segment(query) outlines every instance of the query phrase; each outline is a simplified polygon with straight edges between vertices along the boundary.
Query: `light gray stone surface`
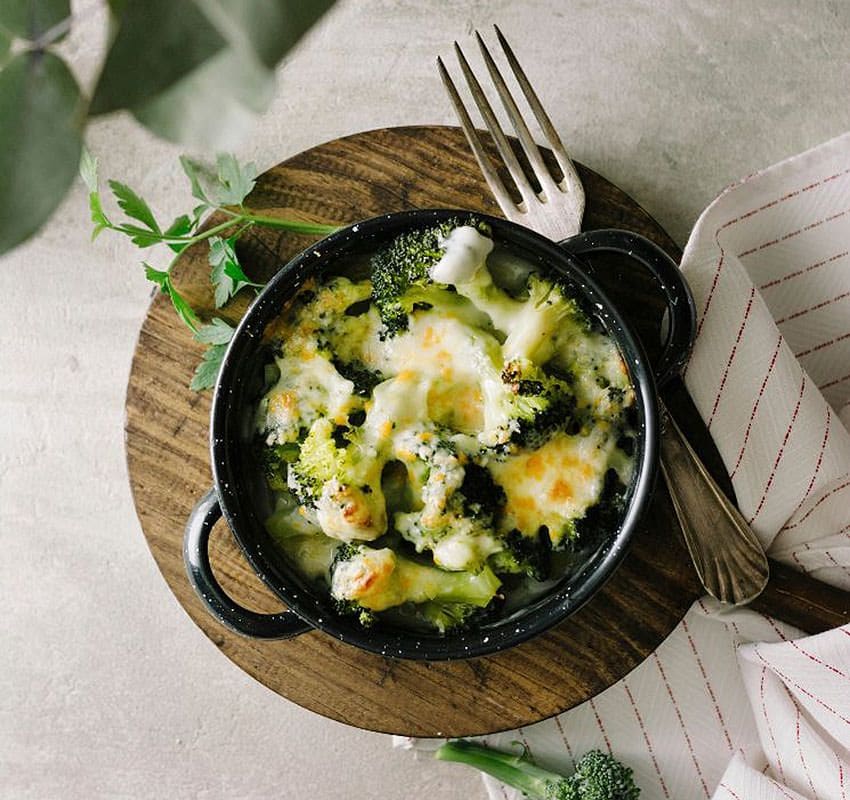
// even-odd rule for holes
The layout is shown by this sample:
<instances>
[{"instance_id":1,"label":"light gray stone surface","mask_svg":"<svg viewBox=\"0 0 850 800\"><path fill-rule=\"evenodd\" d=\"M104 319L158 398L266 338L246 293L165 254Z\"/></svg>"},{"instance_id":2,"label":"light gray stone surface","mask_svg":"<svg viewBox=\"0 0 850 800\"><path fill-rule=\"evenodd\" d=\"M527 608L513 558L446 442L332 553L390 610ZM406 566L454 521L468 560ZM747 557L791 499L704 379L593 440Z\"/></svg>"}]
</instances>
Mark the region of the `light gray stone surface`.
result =
<instances>
[{"instance_id":1,"label":"light gray stone surface","mask_svg":"<svg viewBox=\"0 0 850 800\"><path fill-rule=\"evenodd\" d=\"M131 246L104 236L91 246L84 191L78 185L40 236L0 261L0 291L6 310L0 321L0 537L0 796L12 798L181 797L300 798L483 798L477 778L459 768L414 760L409 753L391 750L389 738L332 723L282 700L236 668L198 631L170 594L146 548L128 491L122 433L124 392L136 335L151 295ZM727 183L849 129L848 2L647 0L490 2L342 0L281 67L278 98L237 152L266 167L310 145L359 130L399 124L454 123L433 66L435 54L449 55L454 38L472 49L471 30L497 21L511 40L574 156L628 190L683 244L697 215ZM178 148L156 140L122 114L92 124L87 137L104 173L135 186L165 216L186 209L186 195L177 164ZM104 41L104 15L90 12L63 46L84 83L92 80Z\"/></svg>"}]
</instances>

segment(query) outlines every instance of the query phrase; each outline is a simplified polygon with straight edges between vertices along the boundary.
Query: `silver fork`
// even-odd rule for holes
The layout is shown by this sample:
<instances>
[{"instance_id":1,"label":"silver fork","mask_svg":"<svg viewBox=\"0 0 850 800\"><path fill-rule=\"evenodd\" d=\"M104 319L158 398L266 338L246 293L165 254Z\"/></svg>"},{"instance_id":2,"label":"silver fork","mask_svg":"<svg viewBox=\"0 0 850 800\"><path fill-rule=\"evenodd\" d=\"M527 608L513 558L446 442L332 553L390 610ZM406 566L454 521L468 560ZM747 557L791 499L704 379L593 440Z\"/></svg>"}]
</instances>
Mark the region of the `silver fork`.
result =
<instances>
[{"instance_id":1,"label":"silver fork","mask_svg":"<svg viewBox=\"0 0 850 800\"><path fill-rule=\"evenodd\" d=\"M479 33L475 34L488 71L540 189L536 191L526 175L505 135L481 86L457 42L454 47L465 80L506 168L523 199L517 205L505 187L483 146L481 139L441 58L437 59L438 69L468 141L487 182L505 216L556 241L572 237L580 232L585 200L582 184L561 140L514 54L498 27L494 26L501 47L527 102L539 124L563 174L560 180L551 174L496 64ZM768 563L762 546L738 510L727 498L708 472L659 398L660 413L662 421L661 465L686 542L700 580L708 593L721 601L737 605L751 601L764 589L768 578Z\"/></svg>"},{"instance_id":2,"label":"silver fork","mask_svg":"<svg viewBox=\"0 0 850 800\"><path fill-rule=\"evenodd\" d=\"M541 190L538 194L526 176L493 111L489 102L458 44L454 44L455 52L472 95L508 171L522 198L520 205L515 204L486 153L475 128L441 58L437 59L438 69L477 161L502 211L509 220L533 229L556 241L579 233L585 205L585 195L581 181L559 136L507 42L498 27L494 26L501 46L524 95L545 136L563 174L561 181L552 176L504 80L479 33L475 34L489 73Z\"/></svg>"}]
</instances>

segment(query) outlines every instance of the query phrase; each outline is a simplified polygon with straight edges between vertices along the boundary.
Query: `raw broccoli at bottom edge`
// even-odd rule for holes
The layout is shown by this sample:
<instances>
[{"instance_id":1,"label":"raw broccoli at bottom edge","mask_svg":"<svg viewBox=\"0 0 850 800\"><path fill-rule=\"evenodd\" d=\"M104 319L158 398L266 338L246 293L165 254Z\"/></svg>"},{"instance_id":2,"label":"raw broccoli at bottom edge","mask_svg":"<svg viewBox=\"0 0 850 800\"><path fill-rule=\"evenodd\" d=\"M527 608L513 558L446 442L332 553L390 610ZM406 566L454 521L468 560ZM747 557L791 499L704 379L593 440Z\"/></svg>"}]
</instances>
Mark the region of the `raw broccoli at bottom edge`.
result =
<instances>
[{"instance_id":1,"label":"raw broccoli at bottom edge","mask_svg":"<svg viewBox=\"0 0 850 800\"><path fill-rule=\"evenodd\" d=\"M619 762L614 756L596 750L588 752L577 762L574 774L566 777L536 765L525 751L519 755L503 752L466 740L451 740L439 748L435 754L438 759L466 764L490 775L505 784L519 790L531 800L638 800L641 791L634 783L632 769Z\"/></svg>"}]
</instances>

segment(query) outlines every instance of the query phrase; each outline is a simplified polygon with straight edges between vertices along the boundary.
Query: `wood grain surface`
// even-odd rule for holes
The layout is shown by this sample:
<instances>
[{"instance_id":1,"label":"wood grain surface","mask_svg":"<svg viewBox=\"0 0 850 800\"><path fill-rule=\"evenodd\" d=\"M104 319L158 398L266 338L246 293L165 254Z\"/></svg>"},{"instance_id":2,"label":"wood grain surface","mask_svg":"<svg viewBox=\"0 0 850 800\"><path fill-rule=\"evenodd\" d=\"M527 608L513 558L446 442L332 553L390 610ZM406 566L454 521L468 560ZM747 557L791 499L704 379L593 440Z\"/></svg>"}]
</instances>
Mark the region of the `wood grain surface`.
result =
<instances>
[{"instance_id":1,"label":"wood grain surface","mask_svg":"<svg viewBox=\"0 0 850 800\"><path fill-rule=\"evenodd\" d=\"M497 655L459 662L429 663L392 660L367 653L317 632L278 642L249 640L225 629L209 615L189 585L182 562L183 529L190 510L211 483L208 448L209 394L193 394L187 387L202 350L178 320L164 295L156 296L141 330L127 392L126 447L132 492L144 534L166 582L188 614L226 656L279 695L327 717L371 730L417 736L451 736L480 734L527 725L577 705L608 687L638 665L669 634L701 591L680 536L669 496L661 483L624 564L589 604L560 626L534 640ZM414 127L378 130L339 139L304 152L263 173L248 203L261 213L342 224L383 213L414 208L455 207L500 215L458 128ZM848 620L846 597L786 569L759 601L760 608L813 631ZM618 259L605 257L592 265L601 281L632 322L651 354L656 353L662 303L648 276ZM680 251L656 222L622 191L595 173L578 166L587 194L585 228L622 227L648 236L677 259ZM251 571L229 531L220 523L212 536L211 560L221 584L237 601L256 611L279 611L281 602ZM242 262L253 279L262 281L312 240L261 229L239 246ZM173 270L175 283L204 317L214 311L205 248L199 245L184 252ZM682 385L669 390L667 402L715 475L724 475L720 461ZM239 297L218 314L233 321L243 313L249 298Z\"/></svg>"}]
</instances>

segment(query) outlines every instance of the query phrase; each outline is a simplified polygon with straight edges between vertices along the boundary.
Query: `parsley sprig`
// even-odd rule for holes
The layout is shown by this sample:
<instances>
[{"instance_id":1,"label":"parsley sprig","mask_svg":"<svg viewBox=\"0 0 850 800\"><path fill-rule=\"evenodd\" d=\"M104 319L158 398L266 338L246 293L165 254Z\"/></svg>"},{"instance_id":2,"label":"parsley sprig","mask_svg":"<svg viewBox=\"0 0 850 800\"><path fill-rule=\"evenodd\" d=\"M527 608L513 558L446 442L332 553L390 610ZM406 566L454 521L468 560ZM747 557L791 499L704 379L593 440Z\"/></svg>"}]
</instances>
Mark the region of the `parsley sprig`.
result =
<instances>
[{"instance_id":1,"label":"parsley sprig","mask_svg":"<svg viewBox=\"0 0 850 800\"><path fill-rule=\"evenodd\" d=\"M254 163L241 164L230 154L219 155L214 166L182 156L180 163L190 182L192 195L198 202L190 214L180 214L165 228L158 222L148 203L126 184L113 180L108 181L109 188L126 219L116 221L105 212L99 187L96 158L84 149L80 166L80 173L89 190L89 203L93 227L92 240L106 230L126 236L141 249L164 244L178 255L188 246L205 240L209 246L210 279L214 288L216 308L220 308L244 288L256 290L264 285L250 281L239 262L235 247L237 240L255 225L280 229L303 235L323 236L336 230L335 226L257 215L243 204L255 184L258 172ZM224 353L235 329L217 316L204 325L186 298L173 285L170 274L175 258L166 270L160 270L143 261L146 277L169 297L177 314L193 333L195 339L209 346L193 376L190 388L199 391L214 386ZM224 221L203 230L201 224L211 212L219 212L226 217Z\"/></svg>"}]
</instances>

